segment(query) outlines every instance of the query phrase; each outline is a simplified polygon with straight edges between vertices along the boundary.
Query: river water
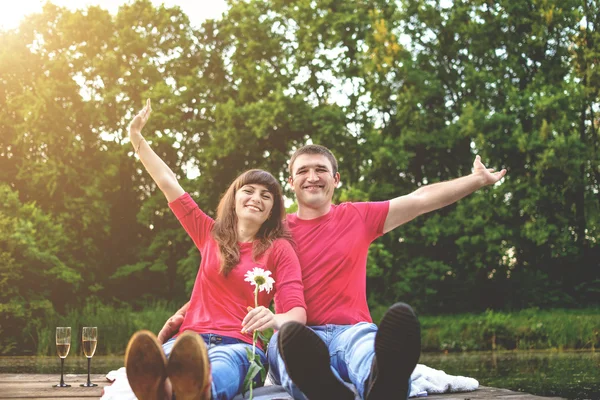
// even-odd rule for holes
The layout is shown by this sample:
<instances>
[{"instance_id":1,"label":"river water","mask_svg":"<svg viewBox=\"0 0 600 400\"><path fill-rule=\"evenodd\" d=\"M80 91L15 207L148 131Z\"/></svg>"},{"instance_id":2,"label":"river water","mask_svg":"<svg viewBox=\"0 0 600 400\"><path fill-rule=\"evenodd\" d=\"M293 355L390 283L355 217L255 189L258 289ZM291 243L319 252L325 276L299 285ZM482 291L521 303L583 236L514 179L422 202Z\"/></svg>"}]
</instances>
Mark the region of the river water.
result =
<instances>
[{"instance_id":1,"label":"river water","mask_svg":"<svg viewBox=\"0 0 600 400\"><path fill-rule=\"evenodd\" d=\"M508 352L480 352L453 354L423 354L419 362L431 367L444 370L447 374L469 376L478 379L481 385L505 388L517 391L521 391L543 396L554 396L572 399L600 399L600 352L559 352L512 351Z\"/></svg>"},{"instance_id":2,"label":"river water","mask_svg":"<svg viewBox=\"0 0 600 400\"><path fill-rule=\"evenodd\" d=\"M424 353L419 362L435 369L440 369L449 374L467 376L478 379L481 385L505 388L518 391L522 391L542 396L556 396L571 399L600 399L600 352L551 352L516 351L512 352L481 352L440 354ZM60 373L60 362L58 357L0 357L0 373L38 373L51 374ZM100 356L93 357L91 370L92 374L101 374L123 366L123 356ZM65 373L75 373L82 374L87 372L87 359L79 355L70 355L65 362Z\"/></svg>"}]
</instances>

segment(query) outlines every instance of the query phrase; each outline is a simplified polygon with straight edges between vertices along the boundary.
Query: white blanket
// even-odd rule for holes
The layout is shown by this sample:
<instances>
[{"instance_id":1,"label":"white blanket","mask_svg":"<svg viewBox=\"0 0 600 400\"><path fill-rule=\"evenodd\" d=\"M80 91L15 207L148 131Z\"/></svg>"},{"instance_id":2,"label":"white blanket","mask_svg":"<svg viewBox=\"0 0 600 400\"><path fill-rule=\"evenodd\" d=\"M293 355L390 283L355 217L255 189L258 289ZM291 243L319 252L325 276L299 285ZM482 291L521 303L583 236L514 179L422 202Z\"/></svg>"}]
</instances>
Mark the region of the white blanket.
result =
<instances>
[{"instance_id":1,"label":"white blanket","mask_svg":"<svg viewBox=\"0 0 600 400\"><path fill-rule=\"evenodd\" d=\"M113 382L110 386L104 387L103 394L101 399L108 400L136 400L136 397L133 392L128 382L125 367L121 367L120 369L111 371L106 375L106 380Z\"/></svg>"},{"instance_id":2,"label":"white blanket","mask_svg":"<svg viewBox=\"0 0 600 400\"><path fill-rule=\"evenodd\" d=\"M473 391L477 389L479 385L478 380L469 377L448 375L443 371L434 369L418 363L411 376L411 390L410 397L420 397L429 394L438 394L445 393Z\"/></svg>"},{"instance_id":3,"label":"white blanket","mask_svg":"<svg viewBox=\"0 0 600 400\"><path fill-rule=\"evenodd\" d=\"M479 384L477 380L468 377L447 375L444 371L434 369L418 363L411 376L411 390L410 397L423 397L429 394L436 394L456 392L474 391L478 388ZM104 392L101 400L137 400L129 385L124 366L118 370L110 371L106 376L107 380L113 381L113 384L104 388ZM255 393L255 399L291 399L291 397L282 389L274 391L272 387L268 392L261 396L259 387Z\"/></svg>"}]
</instances>

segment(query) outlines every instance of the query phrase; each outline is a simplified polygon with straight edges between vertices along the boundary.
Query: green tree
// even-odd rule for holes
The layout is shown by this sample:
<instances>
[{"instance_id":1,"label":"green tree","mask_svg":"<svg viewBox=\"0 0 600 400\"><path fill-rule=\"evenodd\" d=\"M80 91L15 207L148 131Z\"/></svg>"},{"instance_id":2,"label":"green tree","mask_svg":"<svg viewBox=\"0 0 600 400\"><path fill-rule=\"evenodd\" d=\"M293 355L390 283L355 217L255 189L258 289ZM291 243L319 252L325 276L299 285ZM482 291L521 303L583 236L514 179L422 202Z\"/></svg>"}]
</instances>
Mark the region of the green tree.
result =
<instances>
[{"instance_id":1,"label":"green tree","mask_svg":"<svg viewBox=\"0 0 600 400\"><path fill-rule=\"evenodd\" d=\"M57 307L63 306L70 301L69 294L72 289L77 289L83 282L82 273L66 264L70 258L64 254L63 249L68 242L62 224L46 213L34 202L21 203L18 193L3 183L0 188L0 273L0 355L20 349L35 347L35 338L23 333L32 330L36 318L43 316Z\"/></svg>"},{"instance_id":2,"label":"green tree","mask_svg":"<svg viewBox=\"0 0 600 400\"><path fill-rule=\"evenodd\" d=\"M589 166L598 166L597 160L580 136L581 100L579 82L572 68L572 45L582 17L580 2L490 2L484 1L454 2L451 7L430 1L404 1L390 20L378 15L370 48L372 64L366 64L381 128L368 138L375 147L373 165L365 182L370 182L369 198L389 198L399 189L447 179L468 173L474 154L478 153L494 167L509 167L509 174L502 185L473 195L458 204L414 222L384 239L388 249L395 249L393 267L378 280L382 301L395 297L407 298L428 310L446 310L582 304L593 299L576 293L576 288L592 275L598 279L597 259L585 257L584 247L596 242L597 211L584 216L584 210L598 210L597 184L589 179ZM401 34L408 37L406 49L397 39ZM383 186L374 184L382 177L389 177ZM386 57L391 51L398 52L396 57ZM573 269L589 272L573 274Z\"/></svg>"},{"instance_id":3,"label":"green tree","mask_svg":"<svg viewBox=\"0 0 600 400\"><path fill-rule=\"evenodd\" d=\"M0 32L0 189L5 206L0 212L2 318L40 318L44 312L62 312L88 298L114 305L123 301L136 306L159 299L184 302L195 280L200 257L149 176L140 168L125 133L128 122L149 97L154 111L145 132L146 138L204 210L213 216L221 195L236 175L249 168L265 168L285 181L289 152L309 141L329 146L338 157L342 179L335 201L383 200L412 192L420 186L469 174L476 153L491 167L510 169L504 182L390 232L373 245L368 264L369 303L375 308L399 300L413 302L421 312L468 311L599 304L600 288L599 176L599 7L592 0L440 1L435 0L290 2L278 0L231 1L224 17L195 27L178 7L155 6L148 0L138 0L122 6L115 16L96 6L76 12L47 3L41 14L31 15L16 30ZM8 353L22 344L12 330L1 346Z\"/></svg>"}]
</instances>

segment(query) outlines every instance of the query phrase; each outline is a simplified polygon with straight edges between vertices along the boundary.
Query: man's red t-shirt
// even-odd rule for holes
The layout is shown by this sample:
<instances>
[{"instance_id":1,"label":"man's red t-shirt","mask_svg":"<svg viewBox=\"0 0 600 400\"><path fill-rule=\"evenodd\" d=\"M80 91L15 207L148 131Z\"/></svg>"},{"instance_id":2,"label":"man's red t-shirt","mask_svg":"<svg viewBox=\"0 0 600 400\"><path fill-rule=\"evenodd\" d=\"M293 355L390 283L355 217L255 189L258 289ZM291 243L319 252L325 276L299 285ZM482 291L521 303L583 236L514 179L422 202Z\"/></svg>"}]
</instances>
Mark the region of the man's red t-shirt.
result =
<instances>
[{"instance_id":1,"label":"man's red t-shirt","mask_svg":"<svg viewBox=\"0 0 600 400\"><path fill-rule=\"evenodd\" d=\"M256 267L271 271L271 276L274 280L273 289L268 295L265 291L259 292L258 304L268 308L274 298L276 312L283 313L295 307L306 308L303 292L300 265L295 251L287 240L279 239L256 262L252 258L252 243L240 243L240 262L226 277L220 273L220 254L218 246L211 233L215 221L201 211L189 194L185 194L168 204L201 253L201 262L192 293L189 307L179 332L190 330L199 333L211 333L240 339L248 343L252 343L252 333L241 334L242 321L248 312L246 307L254 305L254 286L244 280L246 273Z\"/></svg>"},{"instance_id":2,"label":"man's red t-shirt","mask_svg":"<svg viewBox=\"0 0 600 400\"><path fill-rule=\"evenodd\" d=\"M389 210L389 201L381 202L347 203L332 206L328 214L312 220L303 220L292 214L287 216L287 221L296 245L302 271L305 298L307 306L307 325L314 326L329 324L350 325L360 322L372 322L367 303L366 292L366 268L368 249L372 241L383 234L383 226Z\"/></svg>"}]
</instances>

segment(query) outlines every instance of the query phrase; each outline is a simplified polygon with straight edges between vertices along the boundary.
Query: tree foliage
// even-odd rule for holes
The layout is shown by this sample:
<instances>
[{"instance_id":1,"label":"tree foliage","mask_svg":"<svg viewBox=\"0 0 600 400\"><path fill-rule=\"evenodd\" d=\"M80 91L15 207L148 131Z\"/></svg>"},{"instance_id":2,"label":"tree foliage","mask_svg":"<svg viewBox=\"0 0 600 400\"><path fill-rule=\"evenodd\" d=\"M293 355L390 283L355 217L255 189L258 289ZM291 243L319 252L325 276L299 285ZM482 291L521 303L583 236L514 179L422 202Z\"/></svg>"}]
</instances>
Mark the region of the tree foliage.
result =
<instances>
[{"instance_id":1,"label":"tree foliage","mask_svg":"<svg viewBox=\"0 0 600 400\"><path fill-rule=\"evenodd\" d=\"M358 1L261 0L231 1L224 17L195 27L178 7L153 6L148 0L123 5L115 16L96 6L76 12L47 3L40 14L28 16L16 30L0 32L0 295L0 353L35 347L36 338L19 332L44 314L77 307L89 297L109 304L123 302L138 305L160 299L183 302L190 293L200 257L169 210L166 201L134 156L124 130L134 114L149 97L154 111L144 134L204 210L213 215L221 195L239 173L250 168L266 168L284 181L290 151L310 141L328 146L338 157L342 179L335 201L383 200L406 194L423 185L469 174L475 154L480 154L487 165L510 170L502 183L474 194L456 204L422 217L384 236L372 246L368 266L369 302L374 307L403 299L427 313L596 305L600 302L600 193L599 117L600 63L600 7L592 0L480 0L447 2L435 0Z\"/></svg>"}]
</instances>

